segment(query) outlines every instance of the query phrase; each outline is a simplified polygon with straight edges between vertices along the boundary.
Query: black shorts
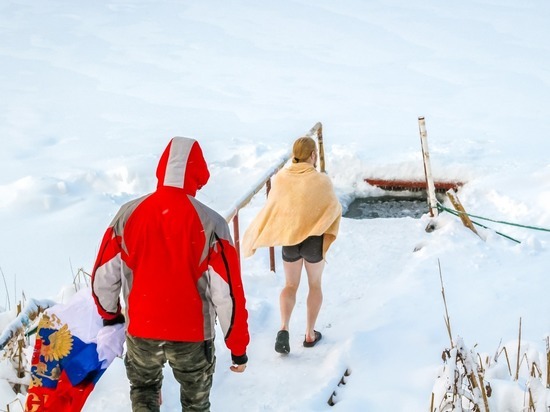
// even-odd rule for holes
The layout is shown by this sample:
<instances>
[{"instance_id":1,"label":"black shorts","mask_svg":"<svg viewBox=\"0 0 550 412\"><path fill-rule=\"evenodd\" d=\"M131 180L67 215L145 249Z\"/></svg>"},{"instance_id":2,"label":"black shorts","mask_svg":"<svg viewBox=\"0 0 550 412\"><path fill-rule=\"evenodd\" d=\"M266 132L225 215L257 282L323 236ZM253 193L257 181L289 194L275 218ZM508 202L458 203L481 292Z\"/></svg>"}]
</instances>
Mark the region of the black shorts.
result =
<instances>
[{"instance_id":1,"label":"black shorts","mask_svg":"<svg viewBox=\"0 0 550 412\"><path fill-rule=\"evenodd\" d=\"M319 263L323 258L323 235L319 236L310 236L300 243L296 245L282 247L282 259L286 262L295 262L303 258L309 263Z\"/></svg>"}]
</instances>

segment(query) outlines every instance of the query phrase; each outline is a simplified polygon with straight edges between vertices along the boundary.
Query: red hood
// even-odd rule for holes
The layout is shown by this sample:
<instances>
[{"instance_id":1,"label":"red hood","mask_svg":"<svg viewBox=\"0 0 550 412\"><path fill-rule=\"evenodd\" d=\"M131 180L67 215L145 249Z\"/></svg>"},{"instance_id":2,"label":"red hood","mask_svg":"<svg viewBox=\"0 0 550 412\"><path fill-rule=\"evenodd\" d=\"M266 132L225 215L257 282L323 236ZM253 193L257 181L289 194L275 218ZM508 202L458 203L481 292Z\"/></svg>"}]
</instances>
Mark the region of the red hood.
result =
<instances>
[{"instance_id":1,"label":"red hood","mask_svg":"<svg viewBox=\"0 0 550 412\"><path fill-rule=\"evenodd\" d=\"M173 137L162 154L158 165L156 174L158 181L157 187L174 187L182 189L188 194L195 196L197 191L207 183L210 175L199 143L194 139L183 137Z\"/></svg>"}]
</instances>

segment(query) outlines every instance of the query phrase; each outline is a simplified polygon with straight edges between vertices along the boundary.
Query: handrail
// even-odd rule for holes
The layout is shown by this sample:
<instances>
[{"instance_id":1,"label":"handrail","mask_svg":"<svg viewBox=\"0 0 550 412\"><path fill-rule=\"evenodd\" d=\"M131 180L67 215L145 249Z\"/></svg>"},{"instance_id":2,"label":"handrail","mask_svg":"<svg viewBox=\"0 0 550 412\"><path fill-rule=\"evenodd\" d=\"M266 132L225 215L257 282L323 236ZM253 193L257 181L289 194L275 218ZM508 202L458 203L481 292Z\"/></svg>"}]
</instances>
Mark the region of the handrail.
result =
<instances>
[{"instance_id":1,"label":"handrail","mask_svg":"<svg viewBox=\"0 0 550 412\"><path fill-rule=\"evenodd\" d=\"M279 159L275 165L268 169L266 173L260 178L253 188L235 202L233 206L229 210L225 217L227 223L233 221L233 232L234 242L240 259L240 241L238 215L240 209L244 208L261 189L266 185L268 195L271 185L271 177L275 175L288 161L292 156L291 150ZM322 132L322 126L321 122L317 122L304 136L312 137L316 134L319 148L320 171L325 173L325 165L324 150ZM275 265L273 247L270 247L270 265L271 271L275 272Z\"/></svg>"},{"instance_id":2,"label":"handrail","mask_svg":"<svg viewBox=\"0 0 550 412\"><path fill-rule=\"evenodd\" d=\"M288 152L280 158L275 166L270 168L258 181L252 190L250 191L235 202L234 206L232 206L229 213L226 217L226 222L229 223L238 212L241 209L246 206L259 191L263 188L267 181L281 169L287 163L291 156L291 152Z\"/></svg>"}]
</instances>

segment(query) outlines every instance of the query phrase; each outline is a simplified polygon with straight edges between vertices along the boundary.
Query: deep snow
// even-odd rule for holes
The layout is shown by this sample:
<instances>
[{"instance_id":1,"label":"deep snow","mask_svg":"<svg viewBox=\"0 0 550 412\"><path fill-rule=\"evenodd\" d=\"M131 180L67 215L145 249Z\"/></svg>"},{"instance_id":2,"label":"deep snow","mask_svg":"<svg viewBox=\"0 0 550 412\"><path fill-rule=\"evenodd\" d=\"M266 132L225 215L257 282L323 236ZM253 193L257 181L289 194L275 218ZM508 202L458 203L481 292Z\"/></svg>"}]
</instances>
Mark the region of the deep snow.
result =
<instances>
[{"instance_id":1,"label":"deep snow","mask_svg":"<svg viewBox=\"0 0 550 412\"><path fill-rule=\"evenodd\" d=\"M0 136L0 266L7 282L0 305L12 309L2 314L2 326L13 317L13 308L23 292L27 298L66 300L77 268L90 271L103 232L121 203L154 189L156 161L167 141L176 134L199 139L213 176L198 198L224 214L289 149L292 142L320 120L323 124L328 173L345 208L356 197L381 193L363 182L363 178L423 178L417 118L425 115L435 178L468 182L457 194L468 212L494 219L550 229L550 164L548 160L550 117L549 5L542 1L467 0L454 4L398 0L360 1L206 1L198 2L137 0L100 2L6 0L0 4ZM450 344L445 325L438 261L441 266L453 337L461 336L467 346L492 357L505 344L514 364L521 316L523 345L546 373L548 295L549 233L493 223L485 224L521 241L519 245L490 231L481 230L484 241L462 226L458 218L445 213L438 218L438 231L425 233L428 217L361 220L343 219L340 235L329 253L324 279L325 302L317 325L326 338L314 349L302 349L306 287L304 283L292 321L290 356L282 358L272 350L278 326L278 293L284 282L278 249L276 274L270 272L266 250L242 262L252 337L249 368L240 376L229 371L229 355L218 337L218 362L212 397L213 411L286 411L290 410L393 411L427 410L443 363L441 354ZM84 410L126 411L131 409L122 359L116 361L102 378ZM503 358L487 373L493 388L491 411L517 411L524 405L529 381L525 372L517 382L510 377ZM163 411L178 411L178 386L167 369L163 391ZM263 203L262 192L240 213L241 233ZM352 371L332 408L326 404L346 368ZM12 401L15 396L4 379L0 379L0 406ZM546 391L531 384L539 410L547 410ZM3 378L10 370L3 362L0 373Z\"/></svg>"}]
</instances>

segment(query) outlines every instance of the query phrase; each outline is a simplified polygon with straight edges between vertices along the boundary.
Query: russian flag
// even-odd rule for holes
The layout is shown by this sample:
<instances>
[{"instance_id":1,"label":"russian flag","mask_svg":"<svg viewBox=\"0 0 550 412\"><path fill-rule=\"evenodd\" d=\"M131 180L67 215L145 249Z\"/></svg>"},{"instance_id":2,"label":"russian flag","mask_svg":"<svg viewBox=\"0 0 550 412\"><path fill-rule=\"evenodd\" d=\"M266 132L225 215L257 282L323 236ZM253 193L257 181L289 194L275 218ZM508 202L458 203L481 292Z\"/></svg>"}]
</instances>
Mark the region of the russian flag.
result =
<instances>
[{"instance_id":1,"label":"russian flag","mask_svg":"<svg viewBox=\"0 0 550 412\"><path fill-rule=\"evenodd\" d=\"M67 304L58 304L47 309L40 318L31 364L31 378L24 411L33 412L67 412L80 411L96 383L112 361L114 356L104 356L105 350L98 349L97 337L103 327L102 320L97 311L90 289L86 288L75 294ZM122 347L124 340L124 325L116 325L109 330L116 336L111 337Z\"/></svg>"}]
</instances>

